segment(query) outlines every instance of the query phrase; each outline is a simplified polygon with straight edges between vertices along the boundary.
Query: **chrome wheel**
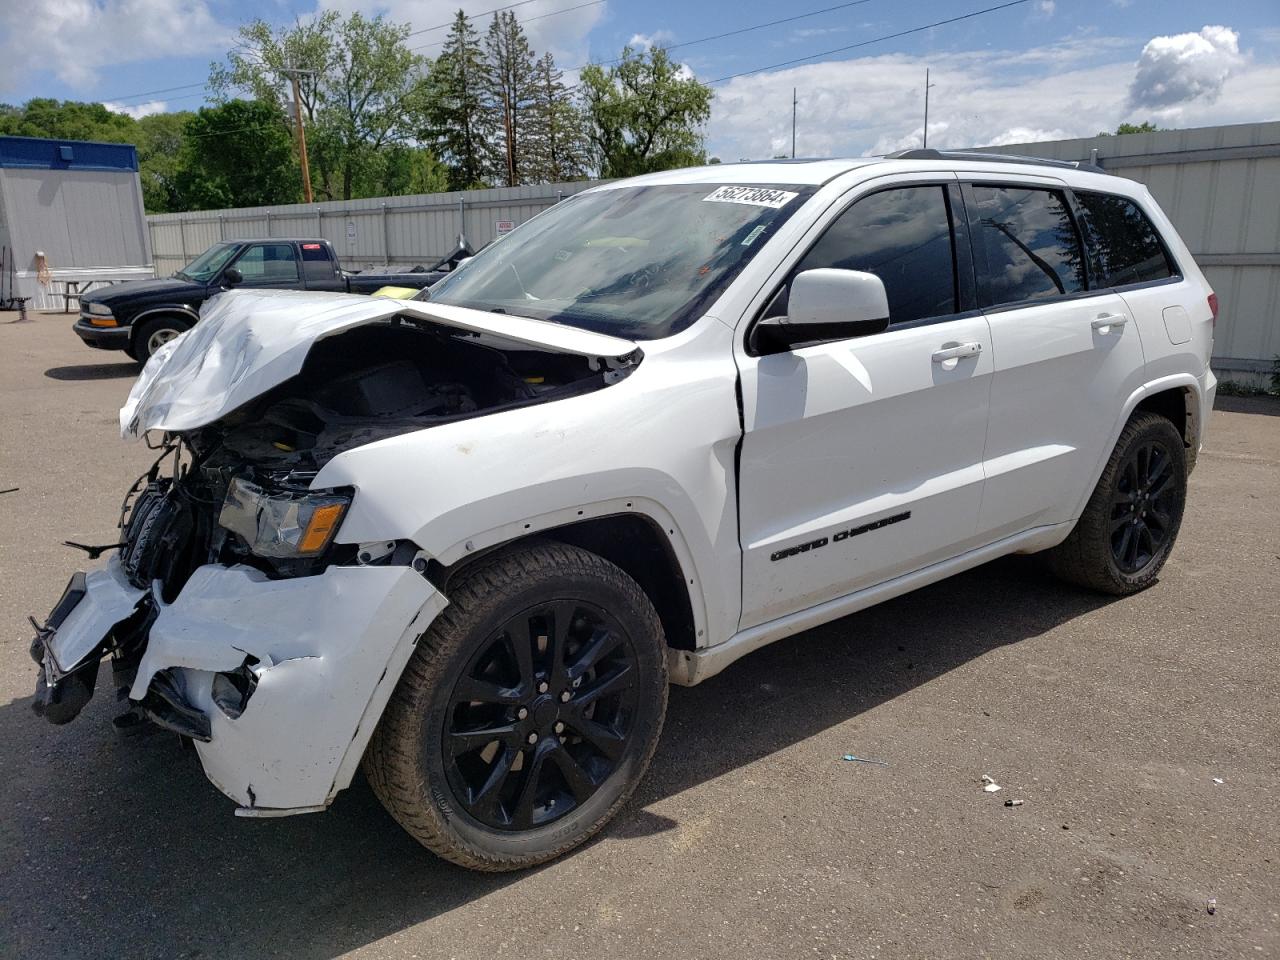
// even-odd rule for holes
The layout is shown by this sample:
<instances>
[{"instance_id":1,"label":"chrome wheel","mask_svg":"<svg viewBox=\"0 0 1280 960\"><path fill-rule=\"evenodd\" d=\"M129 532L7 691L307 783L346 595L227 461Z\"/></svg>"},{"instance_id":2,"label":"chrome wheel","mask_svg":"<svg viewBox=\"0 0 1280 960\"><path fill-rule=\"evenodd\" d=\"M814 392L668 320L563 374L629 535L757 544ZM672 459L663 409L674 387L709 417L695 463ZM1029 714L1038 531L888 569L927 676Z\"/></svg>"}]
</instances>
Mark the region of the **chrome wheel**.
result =
<instances>
[{"instance_id":1,"label":"chrome wheel","mask_svg":"<svg viewBox=\"0 0 1280 960\"><path fill-rule=\"evenodd\" d=\"M155 353L165 344L179 336L183 331L175 328L167 327L163 327L154 331L148 338L146 342L147 354L148 357Z\"/></svg>"}]
</instances>

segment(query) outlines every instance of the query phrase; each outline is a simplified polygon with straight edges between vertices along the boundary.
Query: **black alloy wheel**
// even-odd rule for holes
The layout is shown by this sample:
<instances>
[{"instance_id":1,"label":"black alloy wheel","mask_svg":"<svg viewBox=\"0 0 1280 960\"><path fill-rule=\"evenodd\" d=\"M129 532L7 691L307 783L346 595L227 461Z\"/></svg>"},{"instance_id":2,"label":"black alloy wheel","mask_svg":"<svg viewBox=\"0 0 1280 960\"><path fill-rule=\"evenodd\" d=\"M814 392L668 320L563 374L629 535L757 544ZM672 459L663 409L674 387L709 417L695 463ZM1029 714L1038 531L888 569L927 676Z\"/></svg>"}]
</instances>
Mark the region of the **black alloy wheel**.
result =
<instances>
[{"instance_id":1,"label":"black alloy wheel","mask_svg":"<svg viewBox=\"0 0 1280 960\"><path fill-rule=\"evenodd\" d=\"M585 803L613 773L627 749L635 714L638 674L634 644L621 624L605 611L585 601L559 598L516 613L481 645L457 681L451 694L443 746L448 782L457 805L482 824L501 830L526 830L552 823Z\"/></svg>"},{"instance_id":2,"label":"black alloy wheel","mask_svg":"<svg viewBox=\"0 0 1280 960\"><path fill-rule=\"evenodd\" d=\"M1112 504L1111 551L1116 565L1123 573L1134 574L1150 563L1161 551L1174 529L1174 516L1179 506L1176 486L1173 456L1162 441L1153 440L1136 445L1125 459L1116 475L1116 489Z\"/></svg>"},{"instance_id":3,"label":"black alloy wheel","mask_svg":"<svg viewBox=\"0 0 1280 960\"><path fill-rule=\"evenodd\" d=\"M1067 538L1045 554L1050 569L1062 579L1104 593L1121 596L1145 589L1156 581L1174 545L1182 519L1187 489L1187 457L1185 440L1178 425L1161 415L1141 410L1126 423L1082 513Z\"/></svg>"},{"instance_id":4,"label":"black alloy wheel","mask_svg":"<svg viewBox=\"0 0 1280 960\"><path fill-rule=\"evenodd\" d=\"M485 871L515 870L546 862L585 842L618 812L642 778L658 744L667 702L667 648L661 621L647 595L625 571L597 554L563 543L530 540L480 558L447 579L442 589L449 602L420 637L366 751L363 766L372 789L399 824L425 847L458 864Z\"/></svg>"}]
</instances>

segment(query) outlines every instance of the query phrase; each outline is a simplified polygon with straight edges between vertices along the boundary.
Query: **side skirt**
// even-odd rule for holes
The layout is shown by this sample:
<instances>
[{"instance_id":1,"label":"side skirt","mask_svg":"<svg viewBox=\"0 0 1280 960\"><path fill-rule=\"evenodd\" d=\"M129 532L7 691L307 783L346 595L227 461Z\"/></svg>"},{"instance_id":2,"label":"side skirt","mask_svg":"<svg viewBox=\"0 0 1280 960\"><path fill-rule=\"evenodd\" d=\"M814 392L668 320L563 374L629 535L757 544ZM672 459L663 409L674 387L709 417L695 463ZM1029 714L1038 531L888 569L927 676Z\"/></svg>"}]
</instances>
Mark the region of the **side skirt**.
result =
<instances>
[{"instance_id":1,"label":"side skirt","mask_svg":"<svg viewBox=\"0 0 1280 960\"><path fill-rule=\"evenodd\" d=\"M772 642L821 625L941 580L1007 554L1036 552L1053 546L1064 540L1074 525L1072 521L1034 528L882 583L738 632L727 640L709 647L691 651L672 649L668 651L670 681L678 685L691 686L716 675L738 659Z\"/></svg>"}]
</instances>

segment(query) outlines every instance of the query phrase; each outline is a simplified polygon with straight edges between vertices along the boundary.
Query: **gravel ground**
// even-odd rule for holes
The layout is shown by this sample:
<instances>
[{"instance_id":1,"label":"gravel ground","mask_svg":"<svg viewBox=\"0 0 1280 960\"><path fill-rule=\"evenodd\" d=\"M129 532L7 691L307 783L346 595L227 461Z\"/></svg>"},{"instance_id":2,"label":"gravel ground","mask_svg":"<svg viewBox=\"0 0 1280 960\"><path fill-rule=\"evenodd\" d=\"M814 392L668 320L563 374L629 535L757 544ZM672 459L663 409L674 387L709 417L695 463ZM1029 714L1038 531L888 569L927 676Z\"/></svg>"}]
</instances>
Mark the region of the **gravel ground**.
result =
<instances>
[{"instance_id":1,"label":"gravel ground","mask_svg":"<svg viewBox=\"0 0 1280 960\"><path fill-rule=\"evenodd\" d=\"M1280 957L1280 724L1276 641L1280 634L1280 402L1223 399L1195 475L1180 541L1158 585L1123 601L1083 593L1043 577L1033 560L1004 560L762 650L696 689L673 689L668 724L652 770L631 804L597 841L560 862L516 876L477 876L434 859L400 832L360 780L326 814L273 821L240 820L172 735L117 739L108 723L118 708L101 691L76 723L57 729L32 715L28 612L43 617L82 558L59 542L111 543L121 492L149 461L145 448L116 439L116 413L138 369L121 355L83 348L60 315L12 325L0 314L0 490L0 549L0 955L55 957L628 957ZM887 760L887 766L842 762L845 753ZM982 792L984 773L1003 785L1000 793Z\"/></svg>"}]
</instances>

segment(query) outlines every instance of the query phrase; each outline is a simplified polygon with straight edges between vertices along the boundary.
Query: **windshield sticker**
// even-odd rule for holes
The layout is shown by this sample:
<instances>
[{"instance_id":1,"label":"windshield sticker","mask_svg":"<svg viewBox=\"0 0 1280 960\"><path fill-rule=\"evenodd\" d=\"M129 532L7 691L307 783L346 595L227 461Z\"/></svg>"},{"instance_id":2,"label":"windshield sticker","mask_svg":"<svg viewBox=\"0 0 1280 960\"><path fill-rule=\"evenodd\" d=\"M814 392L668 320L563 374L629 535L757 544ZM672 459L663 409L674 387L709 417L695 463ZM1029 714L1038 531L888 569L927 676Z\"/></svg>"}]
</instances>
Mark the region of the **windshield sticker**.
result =
<instances>
[{"instance_id":1,"label":"windshield sticker","mask_svg":"<svg viewBox=\"0 0 1280 960\"><path fill-rule=\"evenodd\" d=\"M703 198L703 202L723 202L744 204L778 209L784 206L798 195L797 193L768 188L734 185L726 185L720 187L709 195Z\"/></svg>"},{"instance_id":2,"label":"windshield sticker","mask_svg":"<svg viewBox=\"0 0 1280 960\"><path fill-rule=\"evenodd\" d=\"M766 225L759 225L752 229L749 233L741 242L740 245L749 246L753 244L766 229Z\"/></svg>"}]
</instances>

